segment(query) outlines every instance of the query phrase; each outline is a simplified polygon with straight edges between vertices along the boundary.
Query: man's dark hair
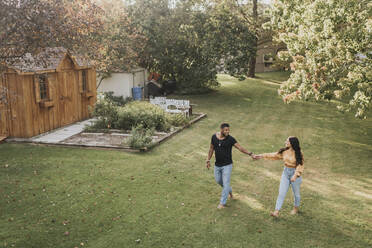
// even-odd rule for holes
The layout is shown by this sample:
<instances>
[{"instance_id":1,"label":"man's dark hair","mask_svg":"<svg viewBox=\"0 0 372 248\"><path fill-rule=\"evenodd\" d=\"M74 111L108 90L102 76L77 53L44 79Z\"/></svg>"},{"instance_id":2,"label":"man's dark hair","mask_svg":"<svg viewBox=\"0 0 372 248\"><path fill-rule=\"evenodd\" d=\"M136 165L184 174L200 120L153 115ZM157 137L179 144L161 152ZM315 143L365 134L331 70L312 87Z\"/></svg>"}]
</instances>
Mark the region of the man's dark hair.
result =
<instances>
[{"instance_id":1,"label":"man's dark hair","mask_svg":"<svg viewBox=\"0 0 372 248\"><path fill-rule=\"evenodd\" d=\"M226 127L230 127L228 123L222 123L220 127L222 129Z\"/></svg>"}]
</instances>

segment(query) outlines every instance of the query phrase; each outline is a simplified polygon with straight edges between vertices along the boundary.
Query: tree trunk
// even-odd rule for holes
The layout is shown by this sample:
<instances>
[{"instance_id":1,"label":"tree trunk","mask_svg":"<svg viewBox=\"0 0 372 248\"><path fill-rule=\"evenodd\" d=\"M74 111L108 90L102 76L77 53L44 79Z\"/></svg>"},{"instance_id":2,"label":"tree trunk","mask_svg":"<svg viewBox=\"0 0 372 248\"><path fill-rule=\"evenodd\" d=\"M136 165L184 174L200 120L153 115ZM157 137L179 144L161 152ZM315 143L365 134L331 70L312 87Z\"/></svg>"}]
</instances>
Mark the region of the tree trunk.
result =
<instances>
[{"instance_id":1,"label":"tree trunk","mask_svg":"<svg viewBox=\"0 0 372 248\"><path fill-rule=\"evenodd\" d=\"M257 0L252 0L253 2L253 19L254 31L255 37L253 46L254 48L255 49L249 62L249 66L248 77L254 78L255 76L256 60L257 52L258 34L258 26L257 28L258 21L257 2Z\"/></svg>"}]
</instances>

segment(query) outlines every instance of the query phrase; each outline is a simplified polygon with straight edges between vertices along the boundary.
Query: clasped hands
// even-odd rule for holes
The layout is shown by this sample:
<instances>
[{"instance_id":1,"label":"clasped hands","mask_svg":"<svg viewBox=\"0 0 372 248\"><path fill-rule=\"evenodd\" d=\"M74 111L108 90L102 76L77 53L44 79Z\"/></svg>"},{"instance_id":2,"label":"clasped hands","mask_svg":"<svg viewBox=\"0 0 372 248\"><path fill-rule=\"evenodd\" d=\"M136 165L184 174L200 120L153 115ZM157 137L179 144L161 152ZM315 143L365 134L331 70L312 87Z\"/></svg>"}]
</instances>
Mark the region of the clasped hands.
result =
<instances>
[{"instance_id":1,"label":"clasped hands","mask_svg":"<svg viewBox=\"0 0 372 248\"><path fill-rule=\"evenodd\" d=\"M253 160L258 160L264 157L260 155L256 155L252 153L250 156L251 156Z\"/></svg>"}]
</instances>

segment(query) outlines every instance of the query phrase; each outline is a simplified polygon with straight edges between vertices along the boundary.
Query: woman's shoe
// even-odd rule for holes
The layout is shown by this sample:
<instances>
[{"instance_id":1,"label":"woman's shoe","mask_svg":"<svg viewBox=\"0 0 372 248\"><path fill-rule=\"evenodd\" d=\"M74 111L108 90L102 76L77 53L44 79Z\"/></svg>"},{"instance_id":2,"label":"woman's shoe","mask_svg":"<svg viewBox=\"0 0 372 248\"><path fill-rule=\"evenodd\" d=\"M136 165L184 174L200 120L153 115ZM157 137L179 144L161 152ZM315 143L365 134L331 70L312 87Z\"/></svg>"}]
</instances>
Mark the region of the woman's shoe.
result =
<instances>
[{"instance_id":1,"label":"woman's shoe","mask_svg":"<svg viewBox=\"0 0 372 248\"><path fill-rule=\"evenodd\" d=\"M298 210L299 211L297 207L294 207L292 211L290 213L291 215L295 215L298 214Z\"/></svg>"},{"instance_id":2,"label":"woman's shoe","mask_svg":"<svg viewBox=\"0 0 372 248\"><path fill-rule=\"evenodd\" d=\"M219 209L222 209L226 207L222 204L220 204L216 207Z\"/></svg>"},{"instance_id":3,"label":"woman's shoe","mask_svg":"<svg viewBox=\"0 0 372 248\"><path fill-rule=\"evenodd\" d=\"M279 212L280 211L276 210L270 214L272 216L276 218L280 217L279 216Z\"/></svg>"}]
</instances>

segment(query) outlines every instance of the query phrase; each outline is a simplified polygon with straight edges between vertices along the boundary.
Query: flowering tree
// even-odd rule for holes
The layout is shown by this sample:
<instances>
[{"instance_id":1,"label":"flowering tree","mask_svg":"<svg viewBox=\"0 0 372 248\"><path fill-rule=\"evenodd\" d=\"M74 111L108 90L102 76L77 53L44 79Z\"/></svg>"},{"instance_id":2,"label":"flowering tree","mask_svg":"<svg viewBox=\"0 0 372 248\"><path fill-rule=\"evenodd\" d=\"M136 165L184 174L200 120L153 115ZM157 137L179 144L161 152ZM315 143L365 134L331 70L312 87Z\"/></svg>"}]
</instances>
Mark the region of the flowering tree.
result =
<instances>
[{"instance_id":1,"label":"flowering tree","mask_svg":"<svg viewBox=\"0 0 372 248\"><path fill-rule=\"evenodd\" d=\"M279 53L279 58L285 61L291 62L290 67L293 72L287 82L281 86L279 93L286 103L296 99L306 100L311 99L321 100L325 99L329 100L334 98L338 99L338 109L345 111L354 110L356 117L365 118L369 108L371 107L372 93L372 14L372 3L368 0L306 0L302 1L290 0L275 0L271 12L272 17L270 24L276 33L276 38L287 45L288 51Z\"/></svg>"}]
</instances>

